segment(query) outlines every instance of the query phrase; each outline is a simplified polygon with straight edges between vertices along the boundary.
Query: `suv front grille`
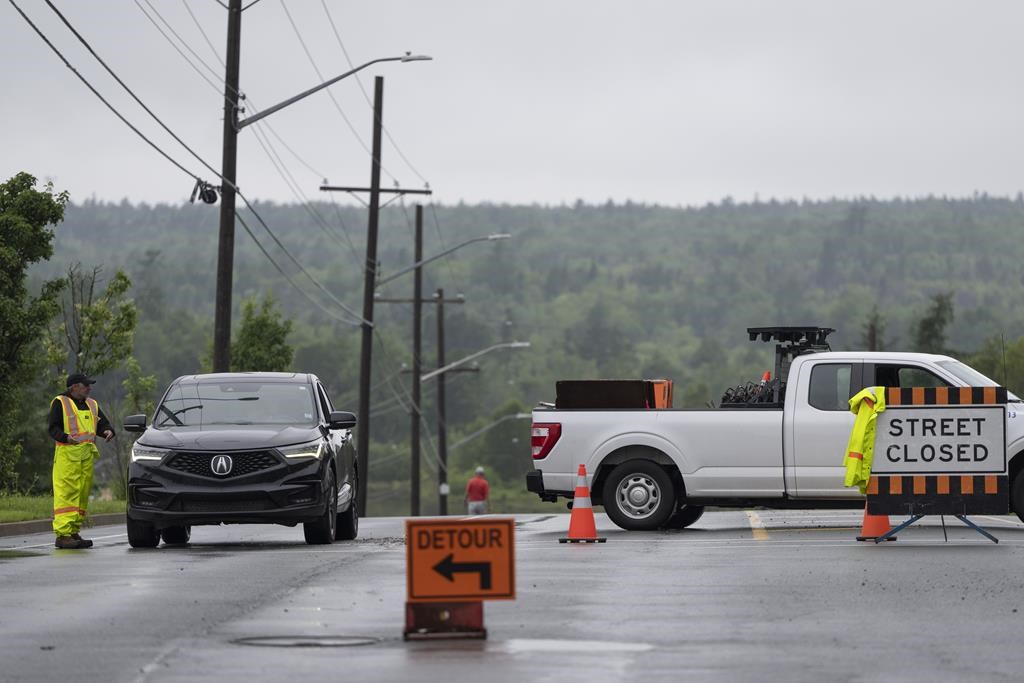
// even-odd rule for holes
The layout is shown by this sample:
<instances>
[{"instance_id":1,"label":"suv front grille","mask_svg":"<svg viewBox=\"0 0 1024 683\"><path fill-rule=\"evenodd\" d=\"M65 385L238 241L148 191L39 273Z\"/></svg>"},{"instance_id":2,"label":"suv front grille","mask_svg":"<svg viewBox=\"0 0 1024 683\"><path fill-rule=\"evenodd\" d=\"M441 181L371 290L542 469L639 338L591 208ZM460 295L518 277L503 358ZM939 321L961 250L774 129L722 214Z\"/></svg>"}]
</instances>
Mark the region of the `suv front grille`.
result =
<instances>
[{"instance_id":1,"label":"suv front grille","mask_svg":"<svg viewBox=\"0 0 1024 683\"><path fill-rule=\"evenodd\" d=\"M272 453L268 451L257 451L253 452L229 453L232 463L232 470L226 475L215 475L211 466L212 460L220 454L214 453L179 452L174 454L167 461L166 466L172 469L189 474L220 479L227 479L242 476L269 469L279 464L279 459Z\"/></svg>"}]
</instances>

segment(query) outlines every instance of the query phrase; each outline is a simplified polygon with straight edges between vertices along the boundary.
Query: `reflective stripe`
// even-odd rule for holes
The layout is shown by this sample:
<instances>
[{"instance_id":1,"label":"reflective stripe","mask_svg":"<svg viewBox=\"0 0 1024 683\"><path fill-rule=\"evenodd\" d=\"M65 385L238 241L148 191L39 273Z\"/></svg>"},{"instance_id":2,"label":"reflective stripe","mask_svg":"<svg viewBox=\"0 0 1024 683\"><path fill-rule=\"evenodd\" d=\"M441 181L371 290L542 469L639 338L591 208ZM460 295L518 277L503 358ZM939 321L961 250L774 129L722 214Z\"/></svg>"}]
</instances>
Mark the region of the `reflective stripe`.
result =
<instances>
[{"instance_id":1,"label":"reflective stripe","mask_svg":"<svg viewBox=\"0 0 1024 683\"><path fill-rule=\"evenodd\" d=\"M573 508L588 508L592 507L592 505L590 497L578 497L573 499Z\"/></svg>"},{"instance_id":2,"label":"reflective stripe","mask_svg":"<svg viewBox=\"0 0 1024 683\"><path fill-rule=\"evenodd\" d=\"M72 512L77 512L82 514L83 516L86 515L86 510L75 506L70 506L72 507L67 507L54 509L54 515L62 514Z\"/></svg>"}]
</instances>

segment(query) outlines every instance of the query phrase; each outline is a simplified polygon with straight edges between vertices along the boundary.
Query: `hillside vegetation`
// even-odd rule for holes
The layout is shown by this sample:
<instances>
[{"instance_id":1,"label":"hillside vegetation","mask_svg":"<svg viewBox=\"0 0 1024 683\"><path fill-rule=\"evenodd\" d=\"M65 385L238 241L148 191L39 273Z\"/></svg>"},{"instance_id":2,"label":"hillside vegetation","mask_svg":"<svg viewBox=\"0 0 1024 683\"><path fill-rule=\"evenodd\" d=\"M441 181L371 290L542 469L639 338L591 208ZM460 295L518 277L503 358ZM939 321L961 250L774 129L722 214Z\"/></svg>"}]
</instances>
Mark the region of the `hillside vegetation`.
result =
<instances>
[{"instance_id":1,"label":"hillside vegetation","mask_svg":"<svg viewBox=\"0 0 1024 683\"><path fill-rule=\"evenodd\" d=\"M556 379L592 377L670 377L676 381L676 406L699 406L718 399L726 386L758 378L771 364L771 346L746 340L745 327L782 324L834 326L833 349L861 349L865 323L876 306L884 326L880 340L884 348L913 351L913 329L936 295L952 292L954 318L946 331L948 348L1019 391L1023 380L1024 282L1022 235L1024 200L978 196L967 199L735 203L728 201L699 208L672 208L634 204L543 206L463 205L426 208L426 256L481 234L511 233L511 240L474 244L425 267L425 293L443 286L446 296L465 294L465 304L446 306L447 360L455 360L499 341L529 340L530 349L496 351L480 359L480 372L453 374L448 381L449 443L540 400L552 400ZM73 262L128 272L139 313L134 352L145 372L157 374L159 391L174 376L199 371L210 349L217 235L217 207L113 204L88 201L69 205L57 233L54 257L32 269L37 281L60 275ZM346 315L285 256L250 214L242 217L278 264L307 295L300 294L263 256L240 225L237 236L235 288L236 321L242 298L272 293L293 325L289 340L295 351L293 369L318 373L341 408L356 409L359 329L336 319ZM262 217L306 271L353 310L360 311L366 210L324 203L308 206L257 205ZM371 501L371 510L401 509L408 483L407 365L411 365L411 306L403 304L378 304L374 375L371 477L395 482L394 500ZM529 422L511 419L451 451L453 491L479 461L508 486L516 488L529 464ZM380 260L384 277L413 262L412 210L393 205L382 212ZM425 384L425 478L435 479L433 386ZM424 306L424 365L435 363L435 307ZM413 292L409 274L380 289L383 296L408 298ZM98 398L119 390L119 378L112 376L97 389Z\"/></svg>"}]
</instances>

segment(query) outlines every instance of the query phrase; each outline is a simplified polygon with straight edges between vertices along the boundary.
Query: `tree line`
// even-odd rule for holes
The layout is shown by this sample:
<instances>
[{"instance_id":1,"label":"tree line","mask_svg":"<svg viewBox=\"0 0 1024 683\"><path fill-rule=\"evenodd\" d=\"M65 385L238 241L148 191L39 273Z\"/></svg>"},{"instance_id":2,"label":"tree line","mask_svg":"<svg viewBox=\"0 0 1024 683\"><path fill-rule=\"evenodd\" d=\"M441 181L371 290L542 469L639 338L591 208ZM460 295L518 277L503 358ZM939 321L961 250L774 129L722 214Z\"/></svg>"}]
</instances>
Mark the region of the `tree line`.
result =
<instances>
[{"instance_id":1,"label":"tree line","mask_svg":"<svg viewBox=\"0 0 1024 683\"><path fill-rule=\"evenodd\" d=\"M552 206L460 205L428 207L427 256L472 237L507 231L512 239L471 246L424 268L425 292L464 293L465 305L445 307L446 355L449 362L502 341L529 340L530 349L494 352L480 359L480 371L450 376L447 403L451 479L457 482L480 463L509 486L518 486L529 467L529 421L509 418L541 400L552 400L557 379L596 377L669 377L676 381L676 407L716 405L726 387L760 377L771 364L772 348L746 340L747 326L818 325L833 327L832 348L946 352L965 360L1016 392L1024 386L1024 283L1018 266L1024 253L1016 234L1024 220L1024 198L973 197L736 202L728 200L700 207L676 208L632 203ZM173 377L200 371L209 365L217 231L216 211L208 207L74 201L46 186L37 191L53 205L34 214L34 237L8 228L9 198L28 191L23 173L4 185L3 249L13 249L2 296L25 321L3 324L4 385L17 393L20 408L0 408L5 453L21 487L43 477L53 446L31 435L46 431L36 412L47 407L61 349L74 356L72 343L53 334L55 327L77 324L66 305L75 290L74 277L92 280L92 304L106 307L95 323L113 326L129 306L135 311L129 352L105 370L96 394L101 402L154 401ZM239 233L236 252L234 340L251 350L254 370L280 366L318 374L340 409L355 409L358 374L359 328L341 321L338 308L277 249L270 237L256 228L255 234L296 287L277 270L245 234ZM361 299L366 212L357 206L256 204L262 218L316 283L355 309ZM398 492L408 489L409 394L411 307L402 305L377 306L370 475ZM380 273L396 272L414 260L409 207L391 205L381 215ZM424 488L436 478L434 387L424 385ZM432 366L436 355L434 307L427 305L424 322L424 368ZM380 288L385 297L411 296L411 276ZM7 354L16 349L24 362L16 374L7 373ZM152 382L133 394L124 384ZM32 247L8 246L22 235Z\"/></svg>"}]
</instances>

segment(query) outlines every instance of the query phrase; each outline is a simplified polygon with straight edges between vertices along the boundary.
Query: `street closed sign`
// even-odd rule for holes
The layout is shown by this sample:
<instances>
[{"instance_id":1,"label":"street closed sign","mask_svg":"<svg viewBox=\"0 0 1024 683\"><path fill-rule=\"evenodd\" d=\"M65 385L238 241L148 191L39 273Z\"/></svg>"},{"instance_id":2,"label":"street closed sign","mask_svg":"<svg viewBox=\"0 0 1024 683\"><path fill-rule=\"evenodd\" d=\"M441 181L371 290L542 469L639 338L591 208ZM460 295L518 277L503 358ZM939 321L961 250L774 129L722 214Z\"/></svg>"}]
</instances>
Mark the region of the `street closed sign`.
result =
<instances>
[{"instance_id":1,"label":"street closed sign","mask_svg":"<svg viewBox=\"0 0 1024 683\"><path fill-rule=\"evenodd\" d=\"M1005 409L1003 405L943 406L890 406L878 416L872 473L883 474L939 475L944 474L1005 474L1007 470L1005 439Z\"/></svg>"},{"instance_id":2,"label":"street closed sign","mask_svg":"<svg viewBox=\"0 0 1024 683\"><path fill-rule=\"evenodd\" d=\"M472 520L444 519L406 520L407 572L408 602L465 601L515 599L514 566L514 520L501 518Z\"/></svg>"}]
</instances>

